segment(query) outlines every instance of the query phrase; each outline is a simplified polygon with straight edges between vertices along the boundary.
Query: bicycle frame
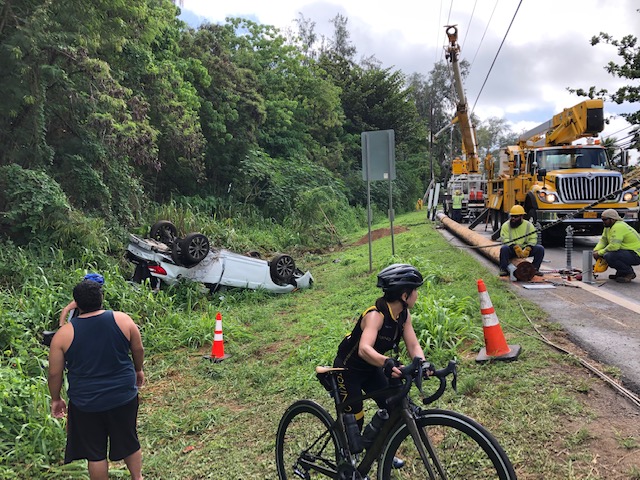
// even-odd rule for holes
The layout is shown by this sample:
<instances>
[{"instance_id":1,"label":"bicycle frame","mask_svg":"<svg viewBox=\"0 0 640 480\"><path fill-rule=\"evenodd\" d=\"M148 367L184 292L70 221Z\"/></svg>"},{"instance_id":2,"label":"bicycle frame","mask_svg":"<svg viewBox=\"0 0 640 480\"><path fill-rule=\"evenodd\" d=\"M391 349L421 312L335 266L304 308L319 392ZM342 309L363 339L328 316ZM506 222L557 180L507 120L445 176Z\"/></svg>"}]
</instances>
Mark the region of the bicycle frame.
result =
<instances>
[{"instance_id":1,"label":"bicycle frame","mask_svg":"<svg viewBox=\"0 0 640 480\"><path fill-rule=\"evenodd\" d=\"M334 372L344 371L344 368L329 368L323 373L328 374L331 384L331 396L334 401L337 417L334 425L337 435L340 440L340 458L337 466L340 467L340 459L355 468L362 477L366 476L379 457L390 432L397 428L399 423L405 423L424 462L428 466L428 455L425 449L425 444L433 456L433 450L426 435L418 429L412 412L409 406L408 393L412 384L392 385L384 389L356 397L346 401L341 401L339 389ZM387 398L391 406L388 419L384 424L358 465L355 456L350 450L343 419L343 415L346 408L357 402L377 397ZM428 401L443 390L439 388L437 393L427 399Z\"/></svg>"},{"instance_id":2,"label":"bicycle frame","mask_svg":"<svg viewBox=\"0 0 640 480\"><path fill-rule=\"evenodd\" d=\"M337 435L340 440L340 457L337 463L337 467L340 467L341 461L357 469L360 475L366 475L382 451L384 437L391 431L391 426L396 424L399 416L396 412L385 422L374 442L367 450L365 455L359 465L356 465L356 461L355 454L351 453L344 423L344 412L346 408L357 402L366 400L380 396L398 389L395 387L389 387L371 394L362 395L344 402L340 400L340 391L336 379L335 372L344 371L344 368L331 368L326 371L331 384L331 397L334 401L336 412L336 417L334 425Z\"/></svg>"},{"instance_id":3,"label":"bicycle frame","mask_svg":"<svg viewBox=\"0 0 640 480\"><path fill-rule=\"evenodd\" d=\"M446 377L453 373L452 388L456 386L456 363L452 360L446 368L437 370L416 357L411 364L401 368L403 383L343 401L344 392L340 390L339 374L344 368L316 367L317 377L333 399L337 418L333 417L323 406L312 400L298 400L287 409L280 422L276 439L276 462L280 479L310 478L314 472L336 479L365 479L370 474L373 464L377 462L378 478L388 478L396 465L396 455L403 459L408 473L421 471L421 478L442 479L487 478L505 480L516 480L516 473L506 453L495 438L483 426L463 414L435 408L420 409L412 400L409 393L414 383L422 395L422 404L428 405L441 396L446 388ZM353 446L353 425L349 423L349 432L345 427L345 410L354 403L378 397L385 399L389 416L364 453L350 451ZM440 384L436 392L426 397L422 391L422 379L427 378L438 378ZM304 427L309 418L308 429ZM285 445L293 446L285 450Z\"/></svg>"}]
</instances>

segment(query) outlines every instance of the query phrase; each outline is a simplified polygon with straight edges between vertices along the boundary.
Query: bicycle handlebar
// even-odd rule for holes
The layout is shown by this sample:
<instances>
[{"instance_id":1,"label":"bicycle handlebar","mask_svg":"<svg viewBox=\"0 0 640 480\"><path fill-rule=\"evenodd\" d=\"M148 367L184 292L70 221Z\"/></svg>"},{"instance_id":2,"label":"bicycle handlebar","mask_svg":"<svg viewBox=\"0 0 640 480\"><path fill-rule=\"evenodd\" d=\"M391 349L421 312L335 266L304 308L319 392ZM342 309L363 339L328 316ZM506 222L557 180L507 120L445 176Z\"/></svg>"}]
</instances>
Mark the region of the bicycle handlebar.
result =
<instances>
[{"instance_id":1,"label":"bicycle handlebar","mask_svg":"<svg viewBox=\"0 0 640 480\"><path fill-rule=\"evenodd\" d=\"M422 393L422 379L427 378L434 377L438 378L440 383L435 393L423 399L423 403L426 405L438 399L444 392L446 388L446 377L453 373L452 387L456 391L457 383L457 362L451 359L446 368L437 370L429 363L416 356L410 364L399 369L402 373L402 377L405 381L400 392L386 400L387 405L391 406L407 395L411 387L411 384L415 382L418 388Z\"/></svg>"}]
</instances>

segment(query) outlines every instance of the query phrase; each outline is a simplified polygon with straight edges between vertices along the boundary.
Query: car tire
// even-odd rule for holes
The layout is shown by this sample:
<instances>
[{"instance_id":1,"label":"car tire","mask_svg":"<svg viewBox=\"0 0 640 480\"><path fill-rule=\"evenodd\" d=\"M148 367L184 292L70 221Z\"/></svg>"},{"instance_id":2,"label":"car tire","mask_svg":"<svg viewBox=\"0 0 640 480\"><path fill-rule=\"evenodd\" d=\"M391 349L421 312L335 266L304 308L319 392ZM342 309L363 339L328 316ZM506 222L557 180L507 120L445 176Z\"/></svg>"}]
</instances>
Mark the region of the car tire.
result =
<instances>
[{"instance_id":1,"label":"car tire","mask_svg":"<svg viewBox=\"0 0 640 480\"><path fill-rule=\"evenodd\" d=\"M151 227L150 232L150 238L151 238L159 242L164 243L170 247L177 238L177 229L173 223L166 220L162 220L157 222Z\"/></svg>"},{"instance_id":2,"label":"car tire","mask_svg":"<svg viewBox=\"0 0 640 480\"><path fill-rule=\"evenodd\" d=\"M295 262L291 256L285 254L281 254L273 258L270 263L270 272L272 280L276 283L289 283L291 280L296 270Z\"/></svg>"},{"instance_id":3,"label":"car tire","mask_svg":"<svg viewBox=\"0 0 640 480\"><path fill-rule=\"evenodd\" d=\"M195 265L201 262L208 254L210 250L210 244L208 239L204 234L198 233L189 233L184 239L179 241L181 252L180 257L185 264L191 265Z\"/></svg>"}]
</instances>

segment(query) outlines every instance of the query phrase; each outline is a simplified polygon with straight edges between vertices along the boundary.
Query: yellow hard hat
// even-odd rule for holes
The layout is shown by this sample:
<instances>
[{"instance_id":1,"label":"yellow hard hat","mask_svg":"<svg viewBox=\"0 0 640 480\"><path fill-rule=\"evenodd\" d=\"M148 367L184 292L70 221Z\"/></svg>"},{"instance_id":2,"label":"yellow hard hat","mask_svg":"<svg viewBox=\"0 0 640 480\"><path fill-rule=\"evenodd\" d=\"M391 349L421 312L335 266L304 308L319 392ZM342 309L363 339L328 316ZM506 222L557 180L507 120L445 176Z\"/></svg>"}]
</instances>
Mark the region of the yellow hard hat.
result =
<instances>
[{"instance_id":1,"label":"yellow hard hat","mask_svg":"<svg viewBox=\"0 0 640 480\"><path fill-rule=\"evenodd\" d=\"M524 208L520 205L514 205L510 210L509 214L512 215L523 215L526 213L525 212Z\"/></svg>"},{"instance_id":2,"label":"yellow hard hat","mask_svg":"<svg viewBox=\"0 0 640 480\"><path fill-rule=\"evenodd\" d=\"M593 273L601 273L607 270L608 269L608 265L604 258L600 257L602 258L598 258L593 266Z\"/></svg>"},{"instance_id":3,"label":"yellow hard hat","mask_svg":"<svg viewBox=\"0 0 640 480\"><path fill-rule=\"evenodd\" d=\"M461 191L460 190L456 190L455 193L456 195L460 195L461 193Z\"/></svg>"}]
</instances>

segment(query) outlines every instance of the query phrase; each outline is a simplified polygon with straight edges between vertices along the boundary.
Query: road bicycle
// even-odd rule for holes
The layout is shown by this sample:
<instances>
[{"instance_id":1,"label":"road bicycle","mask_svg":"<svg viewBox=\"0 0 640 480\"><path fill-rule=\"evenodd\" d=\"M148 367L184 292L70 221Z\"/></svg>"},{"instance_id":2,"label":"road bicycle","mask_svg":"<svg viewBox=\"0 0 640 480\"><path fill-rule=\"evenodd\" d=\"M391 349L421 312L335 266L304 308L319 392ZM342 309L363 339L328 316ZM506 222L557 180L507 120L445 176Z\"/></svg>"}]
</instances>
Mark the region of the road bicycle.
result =
<instances>
[{"instance_id":1,"label":"road bicycle","mask_svg":"<svg viewBox=\"0 0 640 480\"><path fill-rule=\"evenodd\" d=\"M276 462L278 475L281 480L296 479L329 478L342 480L439 479L453 480L488 479L513 480L517 478L513 467L505 452L494 437L479 423L457 412L439 409L422 409L412 401L409 395L412 385L416 385L425 406L432 403L445 392L448 375L454 375L451 384L455 391L457 377L456 362L450 361L446 368L439 370L417 357L409 365L401 368L402 376L398 385L342 402L336 378L344 368L316 367L317 377L333 398L336 410L336 419L318 403L312 400L299 400L288 407L280 421L276 438ZM357 445L344 410L353 402L377 397L385 398L389 417L365 452ZM423 378L437 378L440 382L436 392L427 397L422 391ZM403 468L394 468L394 456L405 461Z\"/></svg>"}]
</instances>

